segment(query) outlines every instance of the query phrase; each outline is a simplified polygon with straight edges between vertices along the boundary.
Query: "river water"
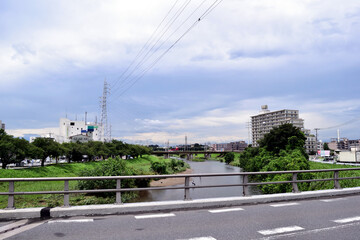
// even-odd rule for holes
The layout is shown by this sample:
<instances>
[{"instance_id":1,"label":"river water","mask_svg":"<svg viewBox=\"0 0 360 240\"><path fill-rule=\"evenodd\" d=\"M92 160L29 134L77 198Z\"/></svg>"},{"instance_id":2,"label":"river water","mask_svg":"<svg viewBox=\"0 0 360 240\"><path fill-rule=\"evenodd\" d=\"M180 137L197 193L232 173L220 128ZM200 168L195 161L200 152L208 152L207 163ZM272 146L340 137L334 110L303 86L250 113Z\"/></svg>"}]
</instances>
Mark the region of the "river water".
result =
<instances>
[{"instance_id":1,"label":"river water","mask_svg":"<svg viewBox=\"0 0 360 240\"><path fill-rule=\"evenodd\" d=\"M217 197L225 197L242 196L243 189L240 185L239 187L226 187L206 188L190 189L190 198L193 199L212 198ZM181 159L182 160L189 164L194 173L229 173L240 172L241 170L239 167L231 166L221 162L217 161L194 162ZM135 201L138 202L160 201L175 200L182 200L184 197L184 189L171 189L169 190L158 190L140 191L140 197ZM237 184L242 183L242 176L231 176L223 177L196 177L191 179L190 185L195 185L199 186L204 185L212 185L233 184ZM250 188L250 194L257 194L255 190ZM185 186L183 184L175 186Z\"/></svg>"}]
</instances>

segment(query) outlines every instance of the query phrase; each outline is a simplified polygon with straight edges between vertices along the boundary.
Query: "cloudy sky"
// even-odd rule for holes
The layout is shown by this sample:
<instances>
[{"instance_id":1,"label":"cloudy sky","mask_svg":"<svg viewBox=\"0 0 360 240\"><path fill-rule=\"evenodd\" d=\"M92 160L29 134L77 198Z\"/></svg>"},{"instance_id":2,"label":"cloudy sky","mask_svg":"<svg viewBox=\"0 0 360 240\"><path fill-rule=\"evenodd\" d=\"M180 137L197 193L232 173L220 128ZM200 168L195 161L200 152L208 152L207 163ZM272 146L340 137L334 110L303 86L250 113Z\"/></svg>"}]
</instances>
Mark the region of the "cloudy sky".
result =
<instances>
[{"instance_id":1,"label":"cloudy sky","mask_svg":"<svg viewBox=\"0 0 360 240\"><path fill-rule=\"evenodd\" d=\"M319 132L319 139L328 140L337 135L336 130L340 129L341 137L360 138L360 0L224 0L220 2L215 0L128 0L1 0L0 5L0 120L6 123L7 132L16 136L27 136L51 132L57 134L59 118L67 116L72 120L84 118L84 112L88 111L88 120L94 121L96 116L100 119L99 101L105 79L110 83L111 91L108 101L108 117L112 127L112 136L128 142L162 144L168 140L171 144L182 143L186 134L190 143L221 142L242 140L249 141L247 123L252 115L259 113L261 105L267 104L270 110L298 109L307 129L322 128Z\"/></svg>"}]
</instances>

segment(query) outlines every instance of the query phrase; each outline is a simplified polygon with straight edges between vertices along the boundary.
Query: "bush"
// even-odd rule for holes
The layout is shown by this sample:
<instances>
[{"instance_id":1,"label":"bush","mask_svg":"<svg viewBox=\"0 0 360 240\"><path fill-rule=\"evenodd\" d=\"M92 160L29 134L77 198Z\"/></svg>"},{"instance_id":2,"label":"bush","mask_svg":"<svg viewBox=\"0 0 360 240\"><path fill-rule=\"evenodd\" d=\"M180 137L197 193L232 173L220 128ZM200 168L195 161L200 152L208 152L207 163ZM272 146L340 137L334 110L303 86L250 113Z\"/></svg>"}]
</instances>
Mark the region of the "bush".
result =
<instances>
[{"instance_id":1,"label":"bush","mask_svg":"<svg viewBox=\"0 0 360 240\"><path fill-rule=\"evenodd\" d=\"M225 159L225 163L228 164L229 164L234 161L235 157L235 154L232 152L228 152L227 154L226 152L224 159Z\"/></svg>"},{"instance_id":2,"label":"bush","mask_svg":"<svg viewBox=\"0 0 360 240\"><path fill-rule=\"evenodd\" d=\"M115 159L111 158L110 157L107 161L103 161L101 165L97 168L92 170L86 170L80 173L80 176L123 176L142 175L145 173L127 166L125 160L116 157ZM116 189L116 180L88 180L86 181L78 181L78 185L80 190L101 189ZM128 188L145 187L149 185L150 180L146 179L128 179L124 180L121 180L121 188ZM122 194L122 201L125 202L137 196L136 192L126 192ZM115 194L115 192L109 192L105 193L97 193L93 195L104 197L113 197Z\"/></svg>"}]
</instances>

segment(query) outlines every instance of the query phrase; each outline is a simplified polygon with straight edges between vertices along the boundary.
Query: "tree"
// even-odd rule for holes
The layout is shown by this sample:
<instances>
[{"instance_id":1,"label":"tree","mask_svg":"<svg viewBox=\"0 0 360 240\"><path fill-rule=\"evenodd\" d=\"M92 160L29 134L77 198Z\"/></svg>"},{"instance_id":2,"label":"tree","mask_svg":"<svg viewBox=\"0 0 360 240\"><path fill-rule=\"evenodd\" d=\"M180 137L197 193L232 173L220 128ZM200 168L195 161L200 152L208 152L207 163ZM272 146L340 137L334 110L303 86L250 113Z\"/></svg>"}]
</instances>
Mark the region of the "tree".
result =
<instances>
[{"instance_id":1,"label":"tree","mask_svg":"<svg viewBox=\"0 0 360 240\"><path fill-rule=\"evenodd\" d=\"M2 168L5 169L8 164L11 163L17 163L22 161L28 154L29 147L29 143L27 140L18 138L14 138L12 135L8 135L3 129L0 129L0 157L2 164Z\"/></svg>"},{"instance_id":2,"label":"tree","mask_svg":"<svg viewBox=\"0 0 360 240\"><path fill-rule=\"evenodd\" d=\"M227 154L226 152L224 159L225 159L225 163L228 164L229 164L234 161L235 157L235 154L232 152L228 152Z\"/></svg>"},{"instance_id":3,"label":"tree","mask_svg":"<svg viewBox=\"0 0 360 240\"><path fill-rule=\"evenodd\" d=\"M38 155L39 154L37 157L41 159L41 166L44 166L45 161L47 157L49 157L53 155L57 155L56 151L57 151L58 146L54 140L53 138L36 138L33 143L33 145L34 145L42 150L43 151L38 151Z\"/></svg>"},{"instance_id":4,"label":"tree","mask_svg":"<svg viewBox=\"0 0 360 240\"><path fill-rule=\"evenodd\" d=\"M329 145L328 147L328 143L325 142L323 145L324 150L330 150Z\"/></svg>"},{"instance_id":5,"label":"tree","mask_svg":"<svg viewBox=\"0 0 360 240\"><path fill-rule=\"evenodd\" d=\"M265 134L263 138L258 142L260 147L264 147L266 150L271 152L275 154L279 154L281 150L290 150L299 149L307 160L308 156L305 151L304 147L306 138L303 132L299 128L295 127L291 124L284 124L277 127L273 128L269 133Z\"/></svg>"}]
</instances>

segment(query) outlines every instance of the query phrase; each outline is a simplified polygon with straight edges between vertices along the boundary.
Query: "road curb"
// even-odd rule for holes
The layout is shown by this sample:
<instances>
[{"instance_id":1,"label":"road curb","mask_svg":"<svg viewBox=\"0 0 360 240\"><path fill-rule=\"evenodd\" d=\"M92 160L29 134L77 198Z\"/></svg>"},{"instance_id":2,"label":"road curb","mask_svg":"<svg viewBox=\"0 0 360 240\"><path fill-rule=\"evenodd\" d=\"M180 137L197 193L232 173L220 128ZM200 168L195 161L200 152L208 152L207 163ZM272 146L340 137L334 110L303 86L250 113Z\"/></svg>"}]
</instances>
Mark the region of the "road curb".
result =
<instances>
[{"instance_id":1,"label":"road curb","mask_svg":"<svg viewBox=\"0 0 360 240\"><path fill-rule=\"evenodd\" d=\"M258 195L242 197L211 198L209 199L200 199L185 201L166 201L156 202L134 203L118 204L96 205L75 206L67 207L57 207L49 209L50 211L49 217L54 218L62 217L85 216L117 215L122 214L134 214L156 212L161 212L183 210L187 210L207 208L214 208L238 206L245 205L277 202L323 198L360 194L360 187L352 188L328 190L311 191L298 193L288 193L265 195ZM28 208L24 209L0 210L0 220L12 220L23 219L40 218L43 208Z\"/></svg>"}]
</instances>

